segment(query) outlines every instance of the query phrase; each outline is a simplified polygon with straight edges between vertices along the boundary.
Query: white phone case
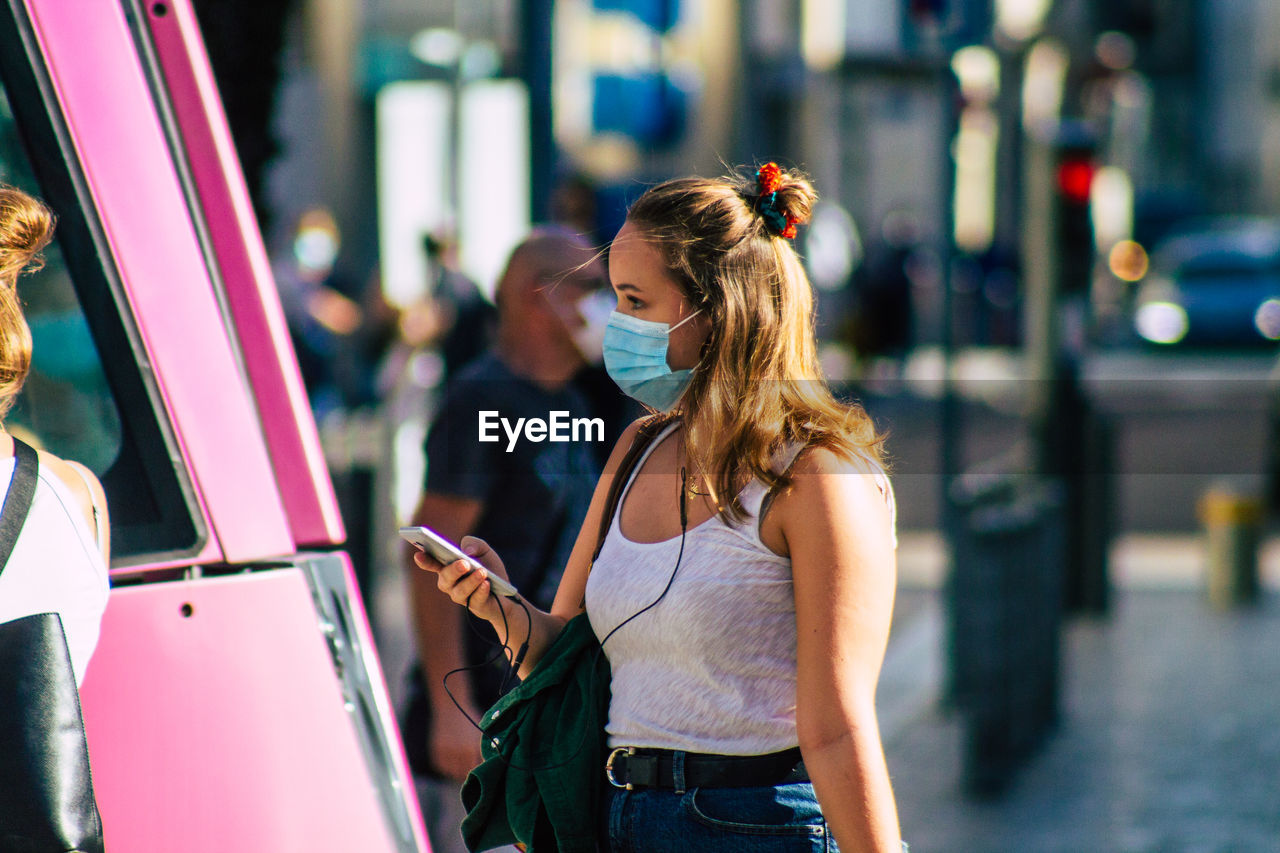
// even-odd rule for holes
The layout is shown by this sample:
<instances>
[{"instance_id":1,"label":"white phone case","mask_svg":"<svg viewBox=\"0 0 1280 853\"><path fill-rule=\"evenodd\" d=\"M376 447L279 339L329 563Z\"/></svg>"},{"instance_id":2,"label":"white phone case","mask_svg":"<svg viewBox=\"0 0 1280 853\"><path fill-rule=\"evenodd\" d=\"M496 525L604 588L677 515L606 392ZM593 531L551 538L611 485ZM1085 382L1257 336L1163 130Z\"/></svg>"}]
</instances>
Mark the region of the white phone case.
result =
<instances>
[{"instance_id":1,"label":"white phone case","mask_svg":"<svg viewBox=\"0 0 1280 853\"><path fill-rule=\"evenodd\" d=\"M466 554L456 545L428 528L420 526L401 527L399 533L401 537L443 564L464 560L476 566L483 568L478 562ZM513 598L518 596L518 592L509 582L493 573L485 571L494 594Z\"/></svg>"}]
</instances>

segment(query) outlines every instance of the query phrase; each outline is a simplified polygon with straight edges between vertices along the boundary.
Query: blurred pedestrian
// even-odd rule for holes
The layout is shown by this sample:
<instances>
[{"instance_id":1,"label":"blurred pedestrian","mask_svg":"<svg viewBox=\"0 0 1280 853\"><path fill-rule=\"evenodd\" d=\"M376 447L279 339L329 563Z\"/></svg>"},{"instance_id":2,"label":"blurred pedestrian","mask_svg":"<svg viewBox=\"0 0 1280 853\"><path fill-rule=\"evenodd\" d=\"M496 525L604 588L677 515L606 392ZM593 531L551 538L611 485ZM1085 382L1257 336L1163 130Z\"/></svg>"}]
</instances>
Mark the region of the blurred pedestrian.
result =
<instances>
[{"instance_id":1,"label":"blurred pedestrian","mask_svg":"<svg viewBox=\"0 0 1280 853\"><path fill-rule=\"evenodd\" d=\"M582 350L587 363L574 378L574 385L586 398L592 411L605 418L608 425L625 425L641 413L638 405L621 393L605 371L602 357L603 331L615 300L610 289L606 288L582 303L580 309L588 323L586 327L594 337ZM600 226L597 183L585 172L574 170L563 174L553 189L550 205L552 220L578 234L594 247L599 245ZM608 457L613 442L621 432L621 427L609 434L610 441L593 445L602 467Z\"/></svg>"},{"instance_id":2,"label":"blurred pedestrian","mask_svg":"<svg viewBox=\"0 0 1280 853\"><path fill-rule=\"evenodd\" d=\"M60 614L77 683L81 683L97 642L108 595L109 531L106 500L100 482L85 466L42 451L38 453L38 475L31 507L0 578L0 623L30 615L53 612ZM0 418L10 410L28 374L32 353L31 337L15 287L19 274L40 264L39 252L50 242L54 227L53 216L42 203L18 189L0 186ZM14 477L16 448L12 434L0 425L0 477L7 483Z\"/></svg>"},{"instance_id":3,"label":"blurred pedestrian","mask_svg":"<svg viewBox=\"0 0 1280 853\"><path fill-rule=\"evenodd\" d=\"M913 260L919 250L919 227L914 217L906 211L894 211L884 218L879 237L869 248L865 260L853 276L854 302L848 333L851 345L860 359L885 357L899 361L907 355L914 338L914 314L911 271Z\"/></svg>"},{"instance_id":4,"label":"blurred pedestrian","mask_svg":"<svg viewBox=\"0 0 1280 853\"><path fill-rule=\"evenodd\" d=\"M351 289L339 281L337 261L341 245L340 233L334 216L324 207L305 210L299 217L285 250L274 262L273 270L283 309L312 408L319 418L346 405L344 398L351 389L349 361L352 357L351 342L362 327L364 318L360 303L346 292Z\"/></svg>"},{"instance_id":5,"label":"blurred pedestrian","mask_svg":"<svg viewBox=\"0 0 1280 853\"><path fill-rule=\"evenodd\" d=\"M456 542L469 533L501 544L513 578L540 606L549 608L601 469L592 445L621 432L621 424L564 441L518 433L513 440L504 427L540 420L545 424L559 412L568 420L598 417L573 381L599 347L599 336L580 307L606 288L604 262L580 236L560 227L542 227L515 248L497 286L498 329L495 346L447 381L442 402L426 441L427 468L425 490L411 523L425 525ZM415 570L409 575L420 672L413 677L404 730L407 751L417 779L435 851L461 850L459 784L481 758L472 722L500 695L504 670L484 662L493 656L494 637L487 623L465 616L435 589L435 578ZM484 418L495 441L482 439Z\"/></svg>"},{"instance_id":6,"label":"blurred pedestrian","mask_svg":"<svg viewBox=\"0 0 1280 853\"><path fill-rule=\"evenodd\" d=\"M627 430L605 470L616 471L638 435L648 440L615 506L606 508L612 477L601 478L549 613L529 600L529 620L490 594L487 572L507 576L501 547L469 537L462 546L485 566L474 572L462 561L442 567L419 555L418 566L438 571L438 586L501 634L508 648L526 650L520 675L527 676L568 622L585 611L613 670L607 726L608 765L593 772L603 792L603 811L593 819L604 850L782 850L783 837L802 827L808 838L832 836L844 852L900 850L897 813L878 731L874 699L891 618L895 585L894 505L873 423L860 407L838 404L821 378L812 328L812 292L790 238L809 217L816 195L806 179L767 163L750 179L680 179L659 185L637 199L611 248L609 273L618 301L605 336L605 364L622 389L661 415ZM524 772L540 753L513 751L508 740L505 764Z\"/></svg>"},{"instance_id":7,"label":"blurred pedestrian","mask_svg":"<svg viewBox=\"0 0 1280 853\"><path fill-rule=\"evenodd\" d=\"M484 296L475 282L457 267L457 243L443 232L424 236L423 243L433 281L430 291L430 303L439 314L438 322L442 329L439 344L446 378L455 375L466 365L489 350L497 319L497 309Z\"/></svg>"},{"instance_id":8,"label":"blurred pedestrian","mask_svg":"<svg viewBox=\"0 0 1280 853\"><path fill-rule=\"evenodd\" d=\"M332 211L322 206L306 209L298 218L284 250L273 259L273 272L311 409L318 422L338 503L348 534L346 546L361 593L369 599L372 595L376 517L385 517L374 498L381 460L377 438L384 424L381 409L383 390L378 380L384 356L396 343L399 315L385 299L378 274L354 275L339 261L343 244L341 232Z\"/></svg>"}]
</instances>

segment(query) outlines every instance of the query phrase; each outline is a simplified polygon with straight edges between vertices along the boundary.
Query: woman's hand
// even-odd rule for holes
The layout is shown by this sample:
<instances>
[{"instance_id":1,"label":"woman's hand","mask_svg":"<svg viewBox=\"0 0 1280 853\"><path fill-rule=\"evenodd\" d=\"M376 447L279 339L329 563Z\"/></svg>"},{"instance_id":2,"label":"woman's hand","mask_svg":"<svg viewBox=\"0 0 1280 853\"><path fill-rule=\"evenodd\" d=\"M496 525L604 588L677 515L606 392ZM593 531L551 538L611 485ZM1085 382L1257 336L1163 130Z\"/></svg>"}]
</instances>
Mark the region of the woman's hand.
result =
<instances>
[{"instance_id":1,"label":"woman's hand","mask_svg":"<svg viewBox=\"0 0 1280 853\"><path fill-rule=\"evenodd\" d=\"M459 543L462 551L473 559L476 563L460 560L443 566L422 551L414 555L414 561L422 569L437 572L437 587L455 603L469 609L471 613L496 625L503 620L503 612L487 578L490 571L504 579L508 577L500 557L482 539L466 535Z\"/></svg>"}]
</instances>

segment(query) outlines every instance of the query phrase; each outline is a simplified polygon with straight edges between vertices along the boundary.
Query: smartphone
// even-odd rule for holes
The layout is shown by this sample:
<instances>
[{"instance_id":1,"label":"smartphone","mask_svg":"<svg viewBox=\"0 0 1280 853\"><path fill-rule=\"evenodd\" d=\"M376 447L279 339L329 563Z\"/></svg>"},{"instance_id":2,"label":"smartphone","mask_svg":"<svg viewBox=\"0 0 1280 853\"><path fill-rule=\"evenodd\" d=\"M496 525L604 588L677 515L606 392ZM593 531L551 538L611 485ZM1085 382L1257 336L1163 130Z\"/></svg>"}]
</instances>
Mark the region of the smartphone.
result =
<instances>
[{"instance_id":1,"label":"smartphone","mask_svg":"<svg viewBox=\"0 0 1280 853\"><path fill-rule=\"evenodd\" d=\"M420 526L411 526L398 529L400 536L442 564L446 564L461 560L479 566L478 562L466 554L455 544L428 528ZM486 572L492 590L495 594L512 598L517 597L518 592L508 581L491 572Z\"/></svg>"}]
</instances>

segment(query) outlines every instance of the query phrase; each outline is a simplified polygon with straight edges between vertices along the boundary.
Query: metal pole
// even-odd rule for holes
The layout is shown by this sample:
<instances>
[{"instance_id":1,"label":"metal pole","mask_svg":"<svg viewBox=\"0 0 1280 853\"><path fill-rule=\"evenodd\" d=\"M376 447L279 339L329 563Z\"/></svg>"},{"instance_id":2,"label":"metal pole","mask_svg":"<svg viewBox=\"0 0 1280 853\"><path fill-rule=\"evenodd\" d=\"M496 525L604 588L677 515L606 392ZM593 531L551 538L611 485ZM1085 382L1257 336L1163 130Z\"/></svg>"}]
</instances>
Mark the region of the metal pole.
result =
<instances>
[{"instance_id":1,"label":"metal pole","mask_svg":"<svg viewBox=\"0 0 1280 853\"><path fill-rule=\"evenodd\" d=\"M556 0L523 0L520 13L520 76L527 86L529 95L530 171L530 214L533 222L544 221L548 215L557 158L553 124L552 88L553 28Z\"/></svg>"},{"instance_id":2,"label":"metal pole","mask_svg":"<svg viewBox=\"0 0 1280 853\"><path fill-rule=\"evenodd\" d=\"M1059 262L1055 233L1054 186L1054 153L1051 141L1034 132L1028 134L1023 142L1023 228L1021 236L1022 275L1024 291L1023 333L1027 369L1026 373L1029 420L1036 454L1034 469L1042 475L1051 475L1056 467L1050 443L1053 383L1059 345L1056 311Z\"/></svg>"},{"instance_id":3,"label":"metal pole","mask_svg":"<svg viewBox=\"0 0 1280 853\"><path fill-rule=\"evenodd\" d=\"M960 473L963 462L963 408L955 393L953 377L954 349L955 345L952 276L954 237L955 166L954 157L948 156L946 163L946 178L943 182L943 232L939 240L940 256L940 285L942 292L942 391L939 419L940 436L939 455L941 482L939 499L941 526L948 542L956 541L958 518L952 495L953 484ZM938 74L946 112L943 128L942 151L951 153L958 130L961 105L958 82L947 65Z\"/></svg>"}]
</instances>

